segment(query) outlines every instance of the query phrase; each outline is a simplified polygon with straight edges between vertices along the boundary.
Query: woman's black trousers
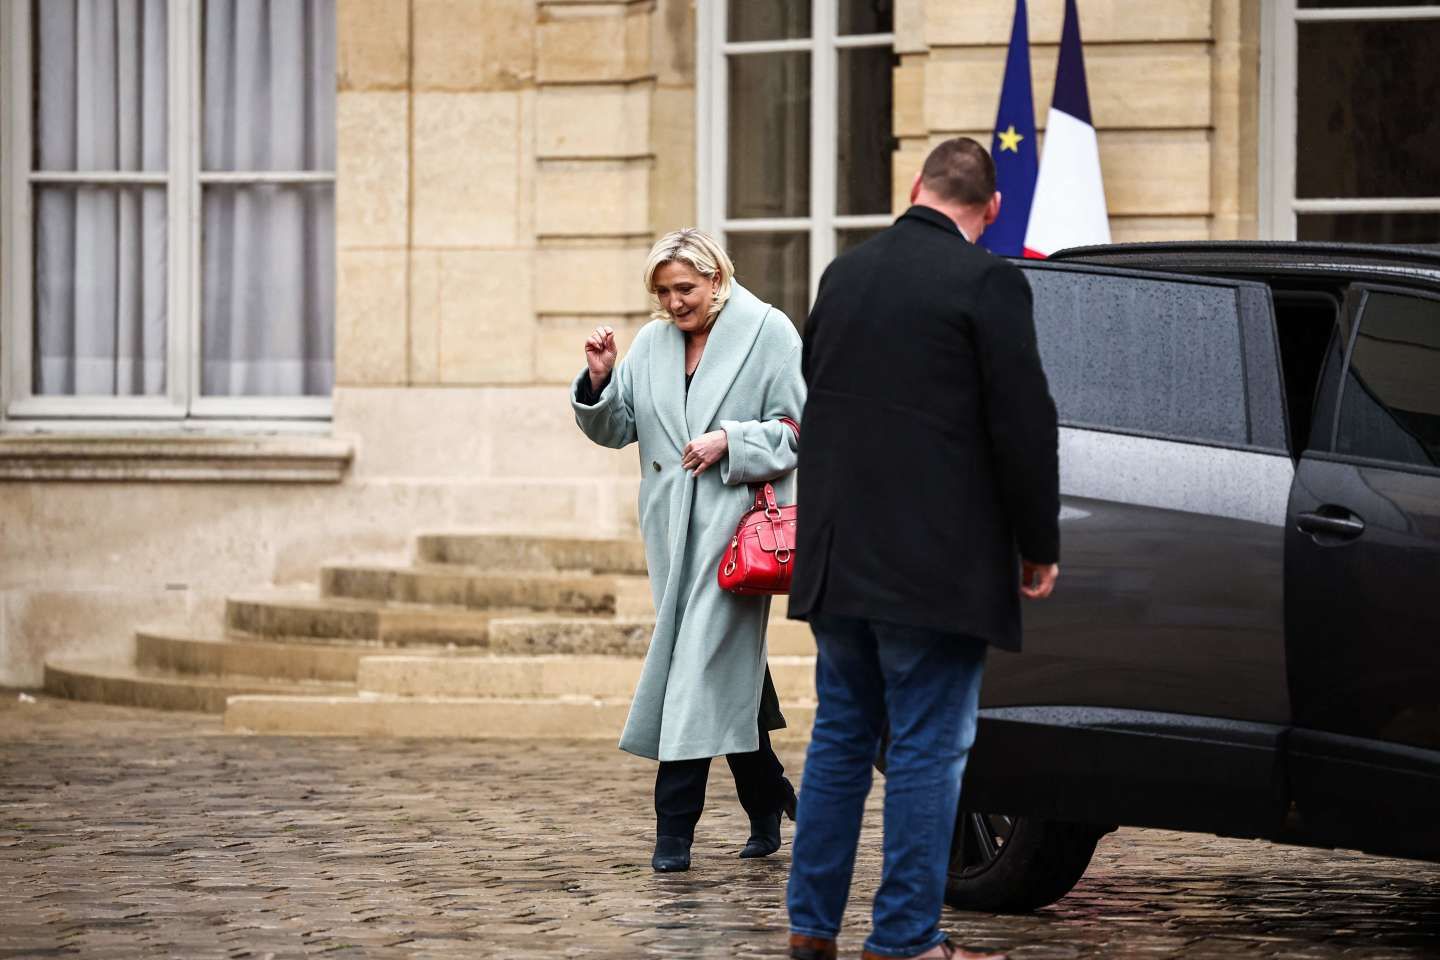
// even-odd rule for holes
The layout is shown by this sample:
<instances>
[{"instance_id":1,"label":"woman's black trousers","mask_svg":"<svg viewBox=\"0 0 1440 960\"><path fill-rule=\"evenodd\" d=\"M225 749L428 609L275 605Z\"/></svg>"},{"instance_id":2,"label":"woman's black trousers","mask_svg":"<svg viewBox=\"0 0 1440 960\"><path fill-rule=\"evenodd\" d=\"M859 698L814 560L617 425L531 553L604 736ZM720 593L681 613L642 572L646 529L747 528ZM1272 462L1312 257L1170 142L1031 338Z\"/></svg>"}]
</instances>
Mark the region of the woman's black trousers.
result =
<instances>
[{"instance_id":1,"label":"woman's black trousers","mask_svg":"<svg viewBox=\"0 0 1440 960\"><path fill-rule=\"evenodd\" d=\"M691 838L703 810L711 757L686 760L660 762L655 785L655 803L657 818L657 835ZM768 732L762 722L759 732L759 748L752 752L726 755L726 759L734 777L740 803L750 818L757 819L773 814L782 807L788 796L783 766L773 750Z\"/></svg>"}]
</instances>

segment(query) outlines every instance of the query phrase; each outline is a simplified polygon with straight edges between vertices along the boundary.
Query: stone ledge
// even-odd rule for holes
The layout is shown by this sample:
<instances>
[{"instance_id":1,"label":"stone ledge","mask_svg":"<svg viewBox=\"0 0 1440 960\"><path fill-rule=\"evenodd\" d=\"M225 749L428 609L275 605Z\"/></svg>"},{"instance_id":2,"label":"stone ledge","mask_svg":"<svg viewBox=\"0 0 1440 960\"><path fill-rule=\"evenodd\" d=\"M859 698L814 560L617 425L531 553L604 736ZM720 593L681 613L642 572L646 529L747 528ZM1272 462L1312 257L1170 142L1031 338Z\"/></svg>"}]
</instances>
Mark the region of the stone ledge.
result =
<instances>
[{"instance_id":1,"label":"stone ledge","mask_svg":"<svg viewBox=\"0 0 1440 960\"><path fill-rule=\"evenodd\" d=\"M55 481L341 483L354 454L352 441L328 436L204 436L160 435L88 436L29 435L0 437L0 481Z\"/></svg>"}]
</instances>

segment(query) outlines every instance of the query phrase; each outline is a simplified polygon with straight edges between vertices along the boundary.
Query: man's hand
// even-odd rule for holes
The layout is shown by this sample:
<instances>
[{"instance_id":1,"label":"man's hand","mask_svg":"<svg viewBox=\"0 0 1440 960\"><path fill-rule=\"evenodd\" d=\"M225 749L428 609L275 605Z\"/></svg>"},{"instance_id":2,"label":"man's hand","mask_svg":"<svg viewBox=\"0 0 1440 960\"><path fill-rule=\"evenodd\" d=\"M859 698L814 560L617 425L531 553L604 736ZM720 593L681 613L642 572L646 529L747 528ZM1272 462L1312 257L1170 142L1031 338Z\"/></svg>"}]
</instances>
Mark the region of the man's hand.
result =
<instances>
[{"instance_id":1,"label":"man's hand","mask_svg":"<svg viewBox=\"0 0 1440 960\"><path fill-rule=\"evenodd\" d=\"M606 326L597 327L587 339L585 345L586 360L592 388L598 390L612 372L617 358L617 350L613 328Z\"/></svg>"},{"instance_id":2,"label":"man's hand","mask_svg":"<svg viewBox=\"0 0 1440 960\"><path fill-rule=\"evenodd\" d=\"M1052 593L1059 574L1059 564L1036 564L1022 559L1022 579L1020 591L1023 596L1029 599L1044 599Z\"/></svg>"},{"instance_id":3,"label":"man's hand","mask_svg":"<svg viewBox=\"0 0 1440 960\"><path fill-rule=\"evenodd\" d=\"M724 430L717 430L705 434L690 442L683 450L681 464L682 468L693 471L694 476L698 476L725 456L728 450L728 437Z\"/></svg>"}]
</instances>

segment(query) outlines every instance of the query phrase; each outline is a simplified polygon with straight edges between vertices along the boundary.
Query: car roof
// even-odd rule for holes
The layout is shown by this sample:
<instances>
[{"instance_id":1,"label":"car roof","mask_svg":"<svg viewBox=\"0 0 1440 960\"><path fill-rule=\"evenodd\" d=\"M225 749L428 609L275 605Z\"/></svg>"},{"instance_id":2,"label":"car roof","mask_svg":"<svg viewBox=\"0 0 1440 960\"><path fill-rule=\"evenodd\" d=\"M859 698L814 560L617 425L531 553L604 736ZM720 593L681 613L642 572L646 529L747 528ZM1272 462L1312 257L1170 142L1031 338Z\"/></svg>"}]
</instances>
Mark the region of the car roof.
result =
<instances>
[{"instance_id":1,"label":"car roof","mask_svg":"<svg viewBox=\"0 0 1440 960\"><path fill-rule=\"evenodd\" d=\"M1114 244L1070 248L1056 252L1048 260L1067 263L1088 264L1177 273L1190 273L1258 279L1319 278L1386 280L1417 283L1440 290L1440 245L1394 245L1300 241L1197 241Z\"/></svg>"}]
</instances>

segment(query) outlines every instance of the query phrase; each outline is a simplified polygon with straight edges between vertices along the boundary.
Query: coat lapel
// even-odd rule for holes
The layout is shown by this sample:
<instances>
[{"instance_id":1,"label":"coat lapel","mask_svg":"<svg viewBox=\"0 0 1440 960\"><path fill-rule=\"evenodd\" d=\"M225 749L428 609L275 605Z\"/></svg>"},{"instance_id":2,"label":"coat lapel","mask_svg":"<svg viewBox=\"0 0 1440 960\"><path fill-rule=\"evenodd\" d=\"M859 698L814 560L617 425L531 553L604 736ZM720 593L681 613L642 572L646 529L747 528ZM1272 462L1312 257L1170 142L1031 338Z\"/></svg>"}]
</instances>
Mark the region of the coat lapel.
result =
<instances>
[{"instance_id":1,"label":"coat lapel","mask_svg":"<svg viewBox=\"0 0 1440 960\"><path fill-rule=\"evenodd\" d=\"M684 335L672 324L662 324L650 351L648 376L654 408L661 426L678 450L683 450L690 438L685 425L685 411L686 397L685 382Z\"/></svg>"},{"instance_id":2,"label":"coat lapel","mask_svg":"<svg viewBox=\"0 0 1440 960\"><path fill-rule=\"evenodd\" d=\"M688 438L692 439L702 434L708 428L751 350L770 306L734 282L731 295L716 320L688 393L684 409L684 419ZM679 348L680 387L683 392L683 341ZM674 330L677 340L683 340L683 335Z\"/></svg>"}]
</instances>

